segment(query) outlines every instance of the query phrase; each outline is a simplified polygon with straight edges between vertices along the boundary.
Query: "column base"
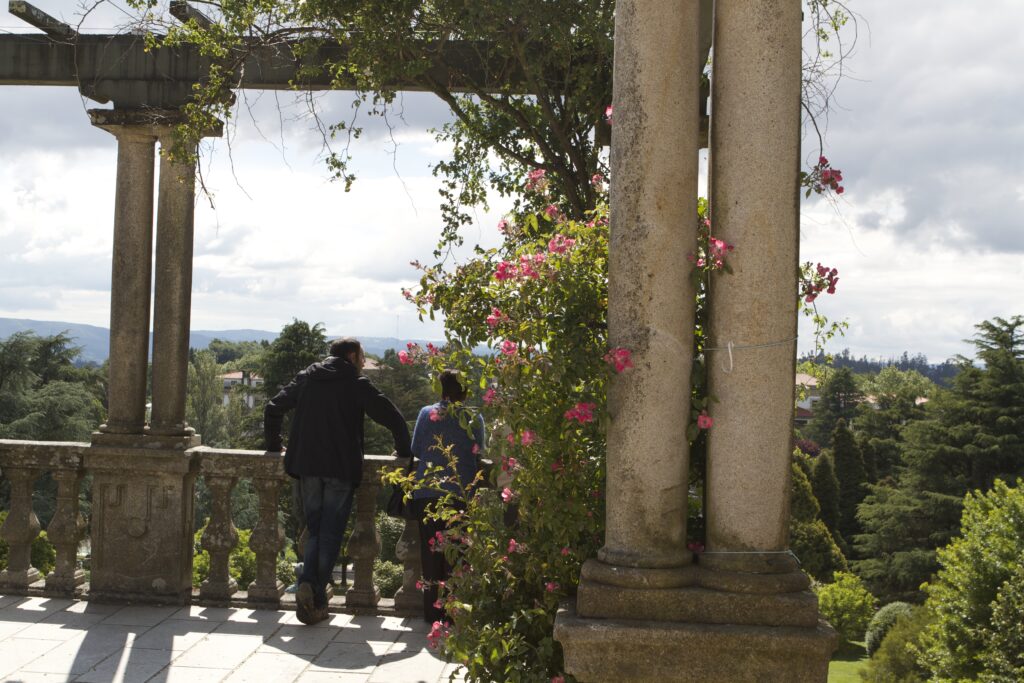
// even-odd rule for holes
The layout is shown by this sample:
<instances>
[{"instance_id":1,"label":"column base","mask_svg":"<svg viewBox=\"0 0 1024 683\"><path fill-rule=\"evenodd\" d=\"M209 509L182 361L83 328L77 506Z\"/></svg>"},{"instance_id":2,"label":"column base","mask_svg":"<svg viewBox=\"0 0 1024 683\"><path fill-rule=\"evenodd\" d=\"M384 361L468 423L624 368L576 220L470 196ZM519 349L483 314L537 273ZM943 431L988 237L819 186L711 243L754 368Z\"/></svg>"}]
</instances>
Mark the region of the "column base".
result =
<instances>
[{"instance_id":1,"label":"column base","mask_svg":"<svg viewBox=\"0 0 1024 683\"><path fill-rule=\"evenodd\" d=\"M13 571L6 569L0 572L0 589L26 589L32 584L40 580L41 576L38 570L30 566L27 570L17 571Z\"/></svg>"},{"instance_id":2,"label":"column base","mask_svg":"<svg viewBox=\"0 0 1024 683\"><path fill-rule=\"evenodd\" d=\"M57 576L52 573L46 577L45 584L45 594L67 597L76 597L80 595L84 592L85 580L85 572L80 569L76 569L71 576Z\"/></svg>"},{"instance_id":3,"label":"column base","mask_svg":"<svg viewBox=\"0 0 1024 683\"><path fill-rule=\"evenodd\" d=\"M116 433L101 431L93 432L91 442L93 447L101 447L129 449L184 451L201 445L201 437L193 432L176 434L162 434L150 433L147 427L146 432L129 434Z\"/></svg>"},{"instance_id":4,"label":"column base","mask_svg":"<svg viewBox=\"0 0 1024 683\"><path fill-rule=\"evenodd\" d=\"M168 604L186 604L191 600L194 508L194 486L198 461L190 453L178 451L155 452L151 449L133 449L98 446L94 444L84 455L85 468L93 477L93 499L91 533L92 554L90 584L90 598Z\"/></svg>"},{"instance_id":5,"label":"column base","mask_svg":"<svg viewBox=\"0 0 1024 683\"><path fill-rule=\"evenodd\" d=\"M279 606L281 597L285 594L286 587L281 581L277 581L275 587L271 588L258 587L251 583L248 589L248 603L255 605L272 605L275 609ZM328 586L328 601L333 594L330 586Z\"/></svg>"},{"instance_id":6,"label":"column base","mask_svg":"<svg viewBox=\"0 0 1024 683\"><path fill-rule=\"evenodd\" d=\"M567 604L557 613L554 635L563 647L566 671L581 681L591 683L605 681L645 683L658 682L757 683L768 680L824 683L827 679L829 659L837 644L836 633L823 620L806 627L667 622L618 618L587 618L579 616L572 604Z\"/></svg>"}]
</instances>

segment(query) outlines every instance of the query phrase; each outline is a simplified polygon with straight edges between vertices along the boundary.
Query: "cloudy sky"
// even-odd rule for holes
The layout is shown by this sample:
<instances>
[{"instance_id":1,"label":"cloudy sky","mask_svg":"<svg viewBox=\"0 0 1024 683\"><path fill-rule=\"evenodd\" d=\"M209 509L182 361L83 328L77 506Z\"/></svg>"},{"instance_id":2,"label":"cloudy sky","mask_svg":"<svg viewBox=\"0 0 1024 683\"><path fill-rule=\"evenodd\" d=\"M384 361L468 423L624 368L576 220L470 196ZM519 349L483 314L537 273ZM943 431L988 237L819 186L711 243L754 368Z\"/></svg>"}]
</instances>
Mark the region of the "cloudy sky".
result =
<instances>
[{"instance_id":1,"label":"cloudy sky","mask_svg":"<svg viewBox=\"0 0 1024 683\"><path fill-rule=\"evenodd\" d=\"M844 174L846 191L838 203L809 200L803 204L801 257L840 269L839 294L819 300L826 316L849 321L849 331L832 346L873 357L922 352L934 363L970 348L962 342L981 319L1024 313L1024 59L1018 28L1024 23L1024 3L1014 0L988 2L847 0L858 16L859 38L829 117L826 155ZM200 200L197 207L193 309L193 329L277 328L294 318L323 322L332 334L441 338L440 325L422 325L399 291L416 280L410 259L429 260L440 228L437 187L429 166L446 153L427 130L445 121L445 108L428 95L406 95L392 131L372 122L354 149L357 182L350 194L327 179L319 136L303 105L290 94L248 93L229 140L217 141L203 158L203 174L214 201ZM82 100L73 88L0 88L0 316L108 325L116 147L112 136L89 125L84 109L99 106ZM481 214L466 240L493 246L501 204ZM121 27L128 18L114 1L98 9L85 24L92 30ZM318 104L328 120L350 114L350 95L337 93L323 96ZM76 0L35 0L38 6L75 24ZM30 31L1 9L0 31ZM809 161L818 155L809 138L804 148Z\"/></svg>"}]
</instances>

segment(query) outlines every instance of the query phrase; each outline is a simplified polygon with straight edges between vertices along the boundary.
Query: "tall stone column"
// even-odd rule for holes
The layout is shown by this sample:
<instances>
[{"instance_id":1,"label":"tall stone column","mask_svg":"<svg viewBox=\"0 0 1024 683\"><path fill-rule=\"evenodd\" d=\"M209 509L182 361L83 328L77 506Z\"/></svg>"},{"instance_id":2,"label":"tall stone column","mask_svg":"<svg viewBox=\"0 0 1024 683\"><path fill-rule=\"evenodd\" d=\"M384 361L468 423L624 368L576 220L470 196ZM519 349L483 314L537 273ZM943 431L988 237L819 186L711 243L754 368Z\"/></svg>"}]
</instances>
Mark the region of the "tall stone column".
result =
<instances>
[{"instance_id":1,"label":"tall stone column","mask_svg":"<svg viewBox=\"0 0 1024 683\"><path fill-rule=\"evenodd\" d=\"M709 391L718 399L710 411L715 423L709 434L707 486L708 551L701 559L702 565L760 573L796 572L797 564L787 551L794 399L798 261L801 64L801 3L797 0L772 0L758 3L757 10L741 0L717 0L712 91L714 113L711 128L712 234L736 246L729 258L734 274L711 278Z\"/></svg>"},{"instance_id":2,"label":"tall stone column","mask_svg":"<svg viewBox=\"0 0 1024 683\"><path fill-rule=\"evenodd\" d=\"M688 446L685 431L689 404L694 315L694 293L689 281L687 255L696 251L696 207L698 174L699 88L700 66L698 56L699 4L696 0L647 0L618 3L616 10L609 286L609 332L611 346L631 349L635 368L614 377L609 392L606 540L597 557L604 567L592 562L584 576L627 575L638 585L679 585L684 579L678 570L692 560L686 544Z\"/></svg>"},{"instance_id":3,"label":"tall stone column","mask_svg":"<svg viewBox=\"0 0 1024 683\"><path fill-rule=\"evenodd\" d=\"M153 225L154 152L156 137L151 126L125 117L117 117L112 110L90 110L92 124L113 134L118 142L111 291L111 308L108 399L108 418L106 424L100 426L100 433L142 435L145 424Z\"/></svg>"},{"instance_id":4,"label":"tall stone column","mask_svg":"<svg viewBox=\"0 0 1024 683\"><path fill-rule=\"evenodd\" d=\"M185 423L185 405L189 344L193 249L195 168L191 160L183 158L190 150L175 150L171 128L165 128L160 134L161 154L157 216L156 257L153 334L153 400L150 433L158 436L189 437L195 432ZM172 159L172 150L179 157Z\"/></svg>"}]
</instances>

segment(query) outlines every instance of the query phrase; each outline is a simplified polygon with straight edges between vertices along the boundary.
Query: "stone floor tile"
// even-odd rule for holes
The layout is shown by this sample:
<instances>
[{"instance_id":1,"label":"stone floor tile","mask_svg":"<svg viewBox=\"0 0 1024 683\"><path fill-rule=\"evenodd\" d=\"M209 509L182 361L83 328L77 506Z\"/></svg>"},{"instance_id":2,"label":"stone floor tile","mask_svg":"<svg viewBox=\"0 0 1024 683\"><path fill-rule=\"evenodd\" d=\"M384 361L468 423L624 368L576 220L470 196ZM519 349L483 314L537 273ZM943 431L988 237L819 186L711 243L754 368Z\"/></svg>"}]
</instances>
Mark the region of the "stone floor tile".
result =
<instances>
[{"instance_id":1,"label":"stone floor tile","mask_svg":"<svg viewBox=\"0 0 1024 683\"><path fill-rule=\"evenodd\" d=\"M3 679L4 683L65 683L68 681L78 681L76 677L63 674L46 673L23 671L16 671Z\"/></svg>"},{"instance_id":2,"label":"stone floor tile","mask_svg":"<svg viewBox=\"0 0 1024 683\"><path fill-rule=\"evenodd\" d=\"M22 596L10 595L0 595L0 609L1 609L22 599Z\"/></svg>"},{"instance_id":3,"label":"stone floor tile","mask_svg":"<svg viewBox=\"0 0 1024 683\"><path fill-rule=\"evenodd\" d=\"M220 683L230 672L224 669L214 669L179 666L176 664L165 669L149 680L149 683Z\"/></svg>"},{"instance_id":4,"label":"stone floor tile","mask_svg":"<svg viewBox=\"0 0 1024 683\"><path fill-rule=\"evenodd\" d=\"M371 674L382 656L392 644L388 642L371 642L358 643L344 642L333 642L326 647L322 653L313 660L310 670L315 671L339 671Z\"/></svg>"},{"instance_id":5,"label":"stone floor tile","mask_svg":"<svg viewBox=\"0 0 1024 683\"><path fill-rule=\"evenodd\" d=\"M356 616L342 626L335 637L335 641L344 642L384 641L393 642L403 633L412 630L402 625L402 620L394 618L386 618L366 616Z\"/></svg>"},{"instance_id":6,"label":"stone floor tile","mask_svg":"<svg viewBox=\"0 0 1024 683\"><path fill-rule=\"evenodd\" d=\"M91 614L100 615L107 615L115 613L125 606L117 604L102 603L84 600L75 600L65 611L71 613Z\"/></svg>"},{"instance_id":7,"label":"stone floor tile","mask_svg":"<svg viewBox=\"0 0 1024 683\"><path fill-rule=\"evenodd\" d=\"M19 633L33 624L33 622L17 621L3 621L1 616L0 618L0 642Z\"/></svg>"},{"instance_id":8,"label":"stone floor tile","mask_svg":"<svg viewBox=\"0 0 1024 683\"><path fill-rule=\"evenodd\" d=\"M236 621L229 620L221 622L211 622L215 624L214 633L225 635L252 636L260 636L265 639L270 637L282 627L281 623L275 620L245 621Z\"/></svg>"},{"instance_id":9,"label":"stone floor tile","mask_svg":"<svg viewBox=\"0 0 1024 683\"><path fill-rule=\"evenodd\" d=\"M331 629L324 629L310 628L303 626L282 626L258 648L257 652L287 653L297 655L318 655L332 640L335 634Z\"/></svg>"},{"instance_id":10,"label":"stone floor tile","mask_svg":"<svg viewBox=\"0 0 1024 683\"><path fill-rule=\"evenodd\" d=\"M152 626L166 619L180 608L176 607L137 605L123 607L104 619L102 623L109 624L132 626Z\"/></svg>"},{"instance_id":11,"label":"stone floor tile","mask_svg":"<svg viewBox=\"0 0 1024 683\"><path fill-rule=\"evenodd\" d=\"M29 625L17 634L17 638L38 639L43 640L66 641L84 635L89 624L76 625L57 622L42 621ZM53 616L60 617L66 615L62 611Z\"/></svg>"},{"instance_id":12,"label":"stone floor tile","mask_svg":"<svg viewBox=\"0 0 1024 683\"><path fill-rule=\"evenodd\" d=\"M262 636L219 635L215 632L208 635L188 650L175 662L176 666L225 669L233 669L241 664L263 643Z\"/></svg>"},{"instance_id":13,"label":"stone floor tile","mask_svg":"<svg viewBox=\"0 0 1024 683\"><path fill-rule=\"evenodd\" d=\"M370 678L368 683L437 683L447 663L438 657L427 652L389 652L380 659L376 668Z\"/></svg>"},{"instance_id":14,"label":"stone floor tile","mask_svg":"<svg viewBox=\"0 0 1024 683\"><path fill-rule=\"evenodd\" d=\"M169 619L191 619L195 620L224 621L228 620L233 614L240 611L236 609L223 607L207 607L194 605L182 607L182 608L170 615Z\"/></svg>"},{"instance_id":15,"label":"stone floor tile","mask_svg":"<svg viewBox=\"0 0 1024 683\"><path fill-rule=\"evenodd\" d=\"M356 617L350 614L332 613L327 620L322 621L312 625L305 625L298 620L295 612L286 612L284 617L281 622L283 625L307 626L307 628L320 628L341 627L349 624L355 619L374 618L372 617Z\"/></svg>"},{"instance_id":16,"label":"stone floor tile","mask_svg":"<svg viewBox=\"0 0 1024 683\"><path fill-rule=\"evenodd\" d=\"M366 673L340 672L334 671L306 670L294 683L366 683L369 679L370 674Z\"/></svg>"},{"instance_id":17,"label":"stone floor tile","mask_svg":"<svg viewBox=\"0 0 1024 683\"><path fill-rule=\"evenodd\" d=\"M90 670L75 678L76 683L132 683L146 681L163 669L182 653L162 650L141 649L133 646L113 653Z\"/></svg>"},{"instance_id":18,"label":"stone floor tile","mask_svg":"<svg viewBox=\"0 0 1024 683\"><path fill-rule=\"evenodd\" d=\"M0 621L28 622L32 623L40 621L54 613L68 608L73 602L69 600L38 597L22 597L0 610Z\"/></svg>"},{"instance_id":19,"label":"stone floor tile","mask_svg":"<svg viewBox=\"0 0 1024 683\"><path fill-rule=\"evenodd\" d=\"M81 674L89 670L120 649L131 646L134 634L122 626L108 626L104 629L98 624L76 638L60 643L54 648L21 667L27 671L47 673ZM16 642L34 643L42 641L13 638L6 642Z\"/></svg>"},{"instance_id":20,"label":"stone floor tile","mask_svg":"<svg viewBox=\"0 0 1024 683\"><path fill-rule=\"evenodd\" d=\"M32 640L22 640L8 639L0 643L0 679L16 671L45 653L59 646L58 642L54 641Z\"/></svg>"},{"instance_id":21,"label":"stone floor tile","mask_svg":"<svg viewBox=\"0 0 1024 683\"><path fill-rule=\"evenodd\" d=\"M199 642L218 626L220 622L215 622L183 620L173 620L169 619L149 629L135 638L133 648L181 651L188 650Z\"/></svg>"},{"instance_id":22,"label":"stone floor tile","mask_svg":"<svg viewBox=\"0 0 1024 683\"><path fill-rule=\"evenodd\" d=\"M288 683L295 680L308 666L312 656L303 657L289 654L257 652L247 659L242 665L237 668L225 679L225 683L262 683L269 681L276 683Z\"/></svg>"}]
</instances>

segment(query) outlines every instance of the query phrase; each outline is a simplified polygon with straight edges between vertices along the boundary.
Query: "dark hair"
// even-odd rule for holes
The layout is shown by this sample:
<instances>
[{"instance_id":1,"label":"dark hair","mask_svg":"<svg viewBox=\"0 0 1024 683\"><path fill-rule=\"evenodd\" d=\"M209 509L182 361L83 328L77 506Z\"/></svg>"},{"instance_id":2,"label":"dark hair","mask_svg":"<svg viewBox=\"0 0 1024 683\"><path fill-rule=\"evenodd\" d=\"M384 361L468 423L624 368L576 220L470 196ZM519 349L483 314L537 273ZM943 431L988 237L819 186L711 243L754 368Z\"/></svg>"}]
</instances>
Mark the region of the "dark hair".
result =
<instances>
[{"instance_id":1,"label":"dark hair","mask_svg":"<svg viewBox=\"0 0 1024 683\"><path fill-rule=\"evenodd\" d=\"M350 337L335 339L330 343L329 350L331 356L342 358L347 358L348 355L354 352L358 354L361 350L361 343L357 339Z\"/></svg>"},{"instance_id":2,"label":"dark hair","mask_svg":"<svg viewBox=\"0 0 1024 683\"><path fill-rule=\"evenodd\" d=\"M445 369L441 373L439 378L442 390L442 398L457 402L465 399L465 390L460 380L460 375L458 371L453 369Z\"/></svg>"}]
</instances>

